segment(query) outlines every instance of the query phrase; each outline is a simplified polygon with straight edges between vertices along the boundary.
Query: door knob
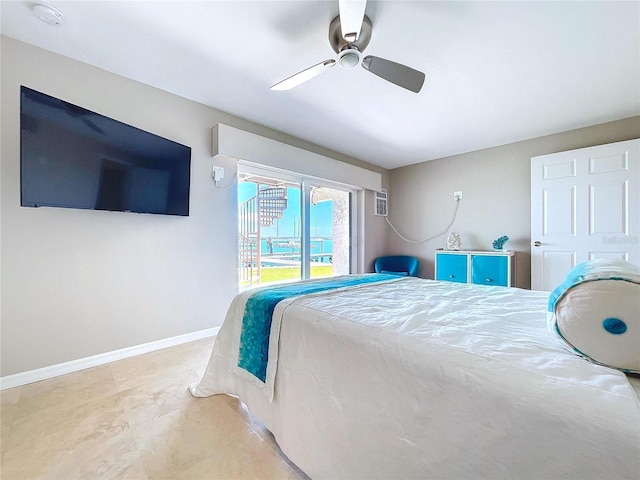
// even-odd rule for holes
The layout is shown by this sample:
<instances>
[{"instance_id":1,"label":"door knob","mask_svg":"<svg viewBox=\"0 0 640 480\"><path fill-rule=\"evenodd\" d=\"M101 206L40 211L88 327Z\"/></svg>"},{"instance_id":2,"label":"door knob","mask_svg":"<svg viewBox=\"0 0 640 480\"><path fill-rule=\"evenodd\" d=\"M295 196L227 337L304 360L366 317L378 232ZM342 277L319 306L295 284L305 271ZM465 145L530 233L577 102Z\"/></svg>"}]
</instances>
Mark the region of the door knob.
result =
<instances>
[{"instance_id":1,"label":"door knob","mask_svg":"<svg viewBox=\"0 0 640 480\"><path fill-rule=\"evenodd\" d=\"M543 244L539 241L535 241L534 244L535 247L539 247Z\"/></svg>"}]
</instances>

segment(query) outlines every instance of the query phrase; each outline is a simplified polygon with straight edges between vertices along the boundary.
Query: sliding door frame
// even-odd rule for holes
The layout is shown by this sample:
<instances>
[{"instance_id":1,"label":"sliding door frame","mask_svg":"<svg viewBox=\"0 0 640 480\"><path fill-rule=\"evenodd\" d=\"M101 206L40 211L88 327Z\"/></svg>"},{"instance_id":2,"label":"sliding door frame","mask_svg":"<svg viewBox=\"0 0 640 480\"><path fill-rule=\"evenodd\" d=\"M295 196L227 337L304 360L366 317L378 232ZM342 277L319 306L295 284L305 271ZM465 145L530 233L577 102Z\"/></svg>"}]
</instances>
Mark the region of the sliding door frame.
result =
<instances>
[{"instance_id":1,"label":"sliding door frame","mask_svg":"<svg viewBox=\"0 0 640 480\"><path fill-rule=\"evenodd\" d=\"M311 187L326 187L350 193L349 218L349 235L350 273L359 272L361 267L363 251L360 244L364 227L364 192L362 188L354 186L284 170L243 160L238 160L238 174L250 174L267 177L299 184L301 188L301 223L302 227L301 244L301 279L310 279L311 255L311 238L310 201Z\"/></svg>"}]
</instances>

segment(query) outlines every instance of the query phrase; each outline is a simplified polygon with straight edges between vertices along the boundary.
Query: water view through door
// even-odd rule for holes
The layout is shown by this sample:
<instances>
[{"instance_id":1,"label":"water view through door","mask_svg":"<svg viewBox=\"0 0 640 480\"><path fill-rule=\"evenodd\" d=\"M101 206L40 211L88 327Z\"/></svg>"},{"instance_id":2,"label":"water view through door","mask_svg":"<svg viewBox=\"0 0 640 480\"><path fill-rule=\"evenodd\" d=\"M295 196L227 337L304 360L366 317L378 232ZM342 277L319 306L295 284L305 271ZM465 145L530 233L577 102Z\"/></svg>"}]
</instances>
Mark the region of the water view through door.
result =
<instances>
[{"instance_id":1,"label":"water view through door","mask_svg":"<svg viewBox=\"0 0 640 480\"><path fill-rule=\"evenodd\" d=\"M350 192L323 186L312 185L301 179L277 178L240 171L238 186L238 272L240 289L260 285L292 281L308 278L328 277L350 273Z\"/></svg>"}]
</instances>

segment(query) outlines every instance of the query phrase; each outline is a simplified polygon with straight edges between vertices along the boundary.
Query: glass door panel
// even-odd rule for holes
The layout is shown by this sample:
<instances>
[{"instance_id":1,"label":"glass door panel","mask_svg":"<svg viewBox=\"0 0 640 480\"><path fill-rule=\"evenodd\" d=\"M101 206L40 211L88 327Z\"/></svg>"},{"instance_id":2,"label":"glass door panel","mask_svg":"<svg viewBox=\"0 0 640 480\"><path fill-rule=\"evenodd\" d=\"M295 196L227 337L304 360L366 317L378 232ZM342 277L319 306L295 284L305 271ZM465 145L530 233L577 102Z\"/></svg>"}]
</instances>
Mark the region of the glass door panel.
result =
<instances>
[{"instance_id":1,"label":"glass door panel","mask_svg":"<svg viewBox=\"0 0 640 480\"><path fill-rule=\"evenodd\" d=\"M239 286L241 290L248 287L296 280L300 280L302 276L301 261L302 255L301 251L303 230L301 226L301 184L294 181L255 175L239 171L238 194L238 264Z\"/></svg>"},{"instance_id":2,"label":"glass door panel","mask_svg":"<svg viewBox=\"0 0 640 480\"><path fill-rule=\"evenodd\" d=\"M354 222L352 215L352 191L335 188L333 183L314 180L288 173L247 166L238 169L238 274L240 290L254 286L287 282L303 279L329 277L351 273L352 248L351 243L352 234L351 227Z\"/></svg>"},{"instance_id":3,"label":"glass door panel","mask_svg":"<svg viewBox=\"0 0 640 480\"><path fill-rule=\"evenodd\" d=\"M349 192L328 187L312 185L310 189L309 227L310 243L310 278L316 278L350 274L351 257L350 202L351 196Z\"/></svg>"}]
</instances>

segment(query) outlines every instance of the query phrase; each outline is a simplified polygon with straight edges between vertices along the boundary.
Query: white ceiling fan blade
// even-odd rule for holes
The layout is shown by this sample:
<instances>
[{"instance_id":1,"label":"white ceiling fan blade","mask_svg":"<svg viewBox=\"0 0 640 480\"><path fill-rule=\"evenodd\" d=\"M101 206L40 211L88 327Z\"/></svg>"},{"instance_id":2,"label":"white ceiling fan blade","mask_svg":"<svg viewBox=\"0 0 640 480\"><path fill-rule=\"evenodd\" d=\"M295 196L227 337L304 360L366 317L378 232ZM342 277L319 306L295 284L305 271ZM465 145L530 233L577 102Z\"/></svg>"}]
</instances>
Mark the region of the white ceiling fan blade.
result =
<instances>
[{"instance_id":1,"label":"white ceiling fan blade","mask_svg":"<svg viewBox=\"0 0 640 480\"><path fill-rule=\"evenodd\" d=\"M296 87L305 82L319 75L335 65L337 61L330 59L315 65L300 72L270 87L271 90L289 90Z\"/></svg>"},{"instance_id":2,"label":"white ceiling fan blade","mask_svg":"<svg viewBox=\"0 0 640 480\"><path fill-rule=\"evenodd\" d=\"M366 5L366 0L339 0L339 12L342 36L347 42L352 43L356 41L359 36L365 13Z\"/></svg>"},{"instance_id":3,"label":"white ceiling fan blade","mask_svg":"<svg viewBox=\"0 0 640 480\"><path fill-rule=\"evenodd\" d=\"M362 61L363 68L388 81L416 93L420 91L423 85L425 78L425 74L412 68L379 57L371 56L367 56Z\"/></svg>"}]
</instances>

